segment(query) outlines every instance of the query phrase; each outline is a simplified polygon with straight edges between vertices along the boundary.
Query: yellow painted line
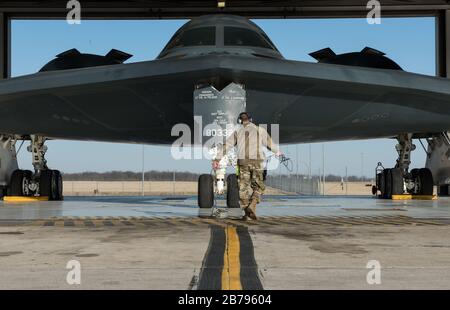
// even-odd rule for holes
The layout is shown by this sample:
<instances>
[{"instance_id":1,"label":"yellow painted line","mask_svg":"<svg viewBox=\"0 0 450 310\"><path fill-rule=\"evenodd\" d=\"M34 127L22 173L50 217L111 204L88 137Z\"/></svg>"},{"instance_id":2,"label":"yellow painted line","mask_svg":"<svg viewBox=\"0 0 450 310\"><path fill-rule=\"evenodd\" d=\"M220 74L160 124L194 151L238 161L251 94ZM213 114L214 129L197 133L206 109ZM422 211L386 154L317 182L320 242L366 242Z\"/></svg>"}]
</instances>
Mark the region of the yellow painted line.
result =
<instances>
[{"instance_id":1,"label":"yellow painted line","mask_svg":"<svg viewBox=\"0 0 450 310\"><path fill-rule=\"evenodd\" d=\"M4 198L3 196L3 201L8 202L26 202L43 201L47 201L49 200L48 196L6 196Z\"/></svg>"},{"instance_id":2,"label":"yellow painted line","mask_svg":"<svg viewBox=\"0 0 450 310\"><path fill-rule=\"evenodd\" d=\"M407 194L404 194L400 195L392 195L392 200L435 200L437 199L437 195L415 195Z\"/></svg>"},{"instance_id":3,"label":"yellow painted line","mask_svg":"<svg viewBox=\"0 0 450 310\"><path fill-rule=\"evenodd\" d=\"M226 240L224 258L224 263L222 273L222 290L242 290L242 287L240 279L240 244L239 239L236 228L237 227L229 225L225 230Z\"/></svg>"}]
</instances>

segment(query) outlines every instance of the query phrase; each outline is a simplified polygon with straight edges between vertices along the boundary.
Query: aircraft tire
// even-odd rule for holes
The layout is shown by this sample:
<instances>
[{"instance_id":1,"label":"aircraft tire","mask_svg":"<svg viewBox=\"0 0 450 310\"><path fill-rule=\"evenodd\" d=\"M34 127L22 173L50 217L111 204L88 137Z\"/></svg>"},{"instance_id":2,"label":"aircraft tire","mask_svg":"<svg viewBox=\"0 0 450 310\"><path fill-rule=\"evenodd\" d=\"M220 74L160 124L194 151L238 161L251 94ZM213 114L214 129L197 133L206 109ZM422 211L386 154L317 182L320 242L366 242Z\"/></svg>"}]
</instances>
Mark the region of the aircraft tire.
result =
<instances>
[{"instance_id":1,"label":"aircraft tire","mask_svg":"<svg viewBox=\"0 0 450 310\"><path fill-rule=\"evenodd\" d=\"M400 168L392 168L394 169L389 169L391 170L392 184L392 195L399 195L404 193L404 185L403 176L402 172Z\"/></svg>"},{"instance_id":2,"label":"aircraft tire","mask_svg":"<svg viewBox=\"0 0 450 310\"><path fill-rule=\"evenodd\" d=\"M383 172L383 176L385 184L384 185L384 191L382 194L382 198L387 199L391 199L392 195L392 169L384 169Z\"/></svg>"},{"instance_id":3,"label":"aircraft tire","mask_svg":"<svg viewBox=\"0 0 450 310\"><path fill-rule=\"evenodd\" d=\"M199 176L198 185L198 206L201 208L212 208L214 204L214 180L212 175L208 174L203 174Z\"/></svg>"},{"instance_id":4,"label":"aircraft tire","mask_svg":"<svg viewBox=\"0 0 450 310\"><path fill-rule=\"evenodd\" d=\"M13 171L10 181L10 186L9 195L14 196L23 196L25 195L23 185L24 180L27 179L31 179L32 175L32 172L28 170L22 170L16 169L18 170Z\"/></svg>"},{"instance_id":5,"label":"aircraft tire","mask_svg":"<svg viewBox=\"0 0 450 310\"><path fill-rule=\"evenodd\" d=\"M40 196L47 196L49 200L62 200L62 179L61 174L58 170L53 170L47 169L49 170L42 170L40 173L39 186L40 192Z\"/></svg>"},{"instance_id":6,"label":"aircraft tire","mask_svg":"<svg viewBox=\"0 0 450 310\"><path fill-rule=\"evenodd\" d=\"M438 195L443 197L445 196L449 196L450 192L450 185L441 185L440 187L439 185L438 191L439 189Z\"/></svg>"},{"instance_id":7,"label":"aircraft tire","mask_svg":"<svg viewBox=\"0 0 450 310\"><path fill-rule=\"evenodd\" d=\"M423 168L418 170L418 176L420 184L420 190L419 194L422 195L431 195L433 194L434 184L432 175L431 171L427 168Z\"/></svg>"},{"instance_id":8,"label":"aircraft tire","mask_svg":"<svg viewBox=\"0 0 450 310\"><path fill-rule=\"evenodd\" d=\"M52 177L54 180L54 184L56 187L54 192L55 194L54 200L63 200L63 185L61 172L58 170L52 170Z\"/></svg>"},{"instance_id":9,"label":"aircraft tire","mask_svg":"<svg viewBox=\"0 0 450 310\"><path fill-rule=\"evenodd\" d=\"M238 208L240 207L239 202L239 195L238 178L236 174L231 174L227 176L227 207L230 208Z\"/></svg>"}]
</instances>

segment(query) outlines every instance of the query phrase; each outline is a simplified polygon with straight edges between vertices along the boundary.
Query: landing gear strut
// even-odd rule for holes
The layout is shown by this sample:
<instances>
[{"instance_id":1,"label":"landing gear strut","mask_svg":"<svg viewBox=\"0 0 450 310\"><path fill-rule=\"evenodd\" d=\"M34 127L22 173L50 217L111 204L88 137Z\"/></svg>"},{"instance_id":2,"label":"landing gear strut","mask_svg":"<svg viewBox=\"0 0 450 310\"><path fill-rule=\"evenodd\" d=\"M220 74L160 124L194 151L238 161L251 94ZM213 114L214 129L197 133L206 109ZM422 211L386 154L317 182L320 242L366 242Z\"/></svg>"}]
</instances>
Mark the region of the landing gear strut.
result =
<instances>
[{"instance_id":1,"label":"landing gear strut","mask_svg":"<svg viewBox=\"0 0 450 310\"><path fill-rule=\"evenodd\" d=\"M9 195L14 196L46 196L50 200L63 200L63 186L61 173L57 170L52 170L48 168L45 156L47 149L45 145L46 138L42 136L32 135L30 136L31 142L27 149L28 151L32 153L32 162L34 169L34 173L28 170L24 170L16 169L11 176L9 191Z\"/></svg>"},{"instance_id":2,"label":"landing gear strut","mask_svg":"<svg viewBox=\"0 0 450 310\"><path fill-rule=\"evenodd\" d=\"M396 165L394 168L384 168L379 162L376 169L376 186L371 190L375 196L380 191L380 198L389 199L394 195L400 195L406 193L416 195L433 195L433 177L431 171L427 168L408 170L411 162L410 157L412 151L416 148L412 141L412 134L402 134L397 137L398 143L396 149L398 153L398 157Z\"/></svg>"}]
</instances>

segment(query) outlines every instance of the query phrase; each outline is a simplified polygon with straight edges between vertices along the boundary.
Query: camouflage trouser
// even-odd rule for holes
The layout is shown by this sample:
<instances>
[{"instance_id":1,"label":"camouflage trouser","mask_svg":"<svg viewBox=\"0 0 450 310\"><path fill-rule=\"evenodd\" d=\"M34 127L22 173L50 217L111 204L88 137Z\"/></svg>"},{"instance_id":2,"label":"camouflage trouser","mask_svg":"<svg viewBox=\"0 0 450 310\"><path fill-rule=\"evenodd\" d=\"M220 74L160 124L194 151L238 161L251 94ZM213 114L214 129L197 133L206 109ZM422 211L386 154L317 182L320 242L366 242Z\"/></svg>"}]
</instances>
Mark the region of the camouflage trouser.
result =
<instances>
[{"instance_id":1,"label":"camouflage trouser","mask_svg":"<svg viewBox=\"0 0 450 310\"><path fill-rule=\"evenodd\" d=\"M240 207L244 209L250 204L252 200L256 200L257 204L261 201L261 196L264 192L265 188L263 177L263 170L261 161L255 161L243 164L239 164L239 189Z\"/></svg>"}]
</instances>

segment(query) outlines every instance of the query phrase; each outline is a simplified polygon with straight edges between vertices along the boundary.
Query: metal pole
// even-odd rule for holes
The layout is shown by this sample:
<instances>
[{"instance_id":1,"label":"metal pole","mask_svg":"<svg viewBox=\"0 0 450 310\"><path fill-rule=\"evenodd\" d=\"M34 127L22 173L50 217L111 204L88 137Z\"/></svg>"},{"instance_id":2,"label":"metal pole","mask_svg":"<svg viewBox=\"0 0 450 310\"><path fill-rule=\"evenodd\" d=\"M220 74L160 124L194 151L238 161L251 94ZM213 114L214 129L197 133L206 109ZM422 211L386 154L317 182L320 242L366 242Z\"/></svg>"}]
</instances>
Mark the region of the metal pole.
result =
<instances>
[{"instance_id":1,"label":"metal pole","mask_svg":"<svg viewBox=\"0 0 450 310\"><path fill-rule=\"evenodd\" d=\"M325 195L325 147L323 142L322 144L322 165L323 181L323 190L322 194Z\"/></svg>"},{"instance_id":2,"label":"metal pole","mask_svg":"<svg viewBox=\"0 0 450 310\"><path fill-rule=\"evenodd\" d=\"M2 79L10 77L11 72L11 21L8 15L4 12L0 12L0 79Z\"/></svg>"},{"instance_id":3,"label":"metal pole","mask_svg":"<svg viewBox=\"0 0 450 310\"><path fill-rule=\"evenodd\" d=\"M364 153L361 153L361 181L363 181L364 169Z\"/></svg>"},{"instance_id":4,"label":"metal pole","mask_svg":"<svg viewBox=\"0 0 450 310\"><path fill-rule=\"evenodd\" d=\"M175 195L175 182L176 178L175 173L175 169L173 172L173 195Z\"/></svg>"},{"instance_id":5,"label":"metal pole","mask_svg":"<svg viewBox=\"0 0 450 310\"><path fill-rule=\"evenodd\" d=\"M309 144L309 179L313 178L312 177L311 164L311 144Z\"/></svg>"},{"instance_id":6,"label":"metal pole","mask_svg":"<svg viewBox=\"0 0 450 310\"><path fill-rule=\"evenodd\" d=\"M323 189L322 190L323 186L322 177L321 168L318 168L318 174L319 186L319 190L318 195L320 195L322 193Z\"/></svg>"},{"instance_id":7,"label":"metal pole","mask_svg":"<svg viewBox=\"0 0 450 310\"><path fill-rule=\"evenodd\" d=\"M299 155L298 148L298 144L296 144L296 177L298 180L298 174L299 170L298 172Z\"/></svg>"},{"instance_id":8,"label":"metal pole","mask_svg":"<svg viewBox=\"0 0 450 310\"><path fill-rule=\"evenodd\" d=\"M144 171L145 165L145 145L142 145L142 172L141 189L141 195L144 196L145 194L144 188L145 176L145 169Z\"/></svg>"},{"instance_id":9,"label":"metal pole","mask_svg":"<svg viewBox=\"0 0 450 310\"><path fill-rule=\"evenodd\" d=\"M345 170L345 176L346 174L345 179L345 195L349 194L348 193L348 169L346 165Z\"/></svg>"},{"instance_id":10,"label":"metal pole","mask_svg":"<svg viewBox=\"0 0 450 310\"><path fill-rule=\"evenodd\" d=\"M435 32L436 36L435 42L436 46L436 75L442 77L449 77L450 67L450 10L440 10L436 18L436 28Z\"/></svg>"}]
</instances>

